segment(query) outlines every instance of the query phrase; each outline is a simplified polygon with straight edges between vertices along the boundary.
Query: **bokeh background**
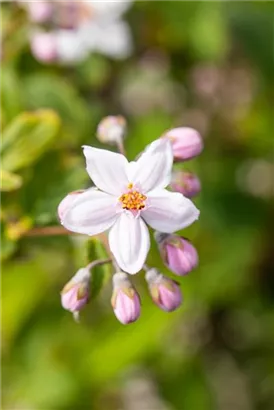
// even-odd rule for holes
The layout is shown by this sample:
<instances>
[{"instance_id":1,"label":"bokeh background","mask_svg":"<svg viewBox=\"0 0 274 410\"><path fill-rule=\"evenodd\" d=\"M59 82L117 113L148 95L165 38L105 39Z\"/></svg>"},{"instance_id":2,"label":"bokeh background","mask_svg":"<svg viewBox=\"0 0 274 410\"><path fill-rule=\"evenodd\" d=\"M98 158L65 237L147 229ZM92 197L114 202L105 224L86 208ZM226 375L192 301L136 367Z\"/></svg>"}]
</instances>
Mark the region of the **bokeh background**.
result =
<instances>
[{"instance_id":1,"label":"bokeh background","mask_svg":"<svg viewBox=\"0 0 274 410\"><path fill-rule=\"evenodd\" d=\"M132 51L129 57L117 60L96 52L76 64L43 63L36 60L30 51L29 38L33 25L25 9L14 2L1 3L3 48L2 53L2 200L1 211L2 233L2 379L3 410L70 410L74 409L111 410L270 410L274 408L274 326L273 216L273 123L271 99L273 95L273 2L240 2L135 1L122 17L129 25L132 38ZM102 116L121 113L128 119L128 136L125 143L128 156L131 160L150 142L160 136L166 129L178 126L193 126L204 136L205 150L199 158L178 166L199 174L203 190L195 202L201 211L200 221L183 232L197 247L200 257L200 267L184 278L179 278L184 296L184 305L172 314L161 311L150 301L142 272L133 279L142 297L142 315L138 322L125 327L115 319L110 305L111 285L106 271L97 272L105 282L100 292L96 290L78 325L60 305L60 290L77 270L104 251L96 244L90 245L84 236L48 235L48 227L59 227L55 208L68 191L90 186L81 149L82 144L101 146L95 137L97 125ZM153 243L148 263L168 274Z\"/></svg>"}]
</instances>

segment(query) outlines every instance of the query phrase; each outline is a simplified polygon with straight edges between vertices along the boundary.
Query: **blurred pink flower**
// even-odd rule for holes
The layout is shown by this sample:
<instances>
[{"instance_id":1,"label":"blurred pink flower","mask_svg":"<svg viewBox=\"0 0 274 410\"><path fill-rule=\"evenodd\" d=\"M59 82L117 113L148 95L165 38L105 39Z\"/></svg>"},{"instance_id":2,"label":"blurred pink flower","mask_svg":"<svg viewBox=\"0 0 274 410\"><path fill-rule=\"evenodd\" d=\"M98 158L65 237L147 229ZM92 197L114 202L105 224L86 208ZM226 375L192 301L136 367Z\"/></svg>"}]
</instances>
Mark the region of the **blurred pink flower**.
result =
<instances>
[{"instance_id":1,"label":"blurred pink flower","mask_svg":"<svg viewBox=\"0 0 274 410\"><path fill-rule=\"evenodd\" d=\"M195 196L200 193L201 189L201 185L200 181L198 177L192 173L179 170L180 171L177 171L173 172L171 181L170 186L172 190L172 191L179 192L185 196L189 198L191 198Z\"/></svg>"},{"instance_id":2,"label":"blurred pink flower","mask_svg":"<svg viewBox=\"0 0 274 410\"><path fill-rule=\"evenodd\" d=\"M121 16L128 8L131 4L133 0L113 1L67 1L59 2L57 1L37 3L30 3L27 7L30 19L38 23L48 22L52 30L48 32L44 31L44 35L50 36L51 42L46 43L44 38L44 42L37 40L37 34L34 32L31 39L32 49L34 56L41 61L48 62L57 61L65 63L72 63L82 60L87 57L90 52L99 52L116 59L125 58L131 53L132 45L130 29L127 23L121 20ZM45 53L44 47L53 49L54 43L54 53ZM26 7L24 2L20 3Z\"/></svg>"}]
</instances>

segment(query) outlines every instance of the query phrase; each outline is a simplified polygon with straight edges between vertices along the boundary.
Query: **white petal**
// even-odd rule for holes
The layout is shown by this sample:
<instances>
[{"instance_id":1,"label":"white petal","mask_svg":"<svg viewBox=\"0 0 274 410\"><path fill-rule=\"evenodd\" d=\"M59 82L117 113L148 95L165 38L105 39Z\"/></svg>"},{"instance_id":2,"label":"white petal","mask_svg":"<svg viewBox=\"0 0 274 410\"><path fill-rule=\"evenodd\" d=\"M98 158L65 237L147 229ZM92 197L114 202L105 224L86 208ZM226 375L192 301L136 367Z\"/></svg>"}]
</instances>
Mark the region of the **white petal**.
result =
<instances>
[{"instance_id":1,"label":"white petal","mask_svg":"<svg viewBox=\"0 0 274 410\"><path fill-rule=\"evenodd\" d=\"M100 34L97 38L96 42L95 47L98 51L104 54L118 59L125 58L130 55L132 48L131 34L129 27L125 22L120 21L110 22L104 22L98 29Z\"/></svg>"},{"instance_id":2,"label":"white petal","mask_svg":"<svg viewBox=\"0 0 274 410\"><path fill-rule=\"evenodd\" d=\"M62 62L66 63L79 61L87 57L89 50L85 44L85 40L79 31L67 30L61 30L55 31L56 43L58 59Z\"/></svg>"},{"instance_id":3,"label":"white petal","mask_svg":"<svg viewBox=\"0 0 274 410\"><path fill-rule=\"evenodd\" d=\"M110 231L109 236L109 242L110 248L120 268L129 273L134 274L141 270L145 262L150 245L150 241L148 229L144 222L141 218L135 217L129 212L123 212Z\"/></svg>"},{"instance_id":4,"label":"white petal","mask_svg":"<svg viewBox=\"0 0 274 410\"><path fill-rule=\"evenodd\" d=\"M105 150L95 148L87 146L84 146L84 154L86 158L86 168L89 175L93 181L96 186L103 191L118 196L125 191L128 184L128 180L126 174L126 169L128 162L124 156L120 154Z\"/></svg>"},{"instance_id":5,"label":"white petal","mask_svg":"<svg viewBox=\"0 0 274 410\"><path fill-rule=\"evenodd\" d=\"M152 190L156 188L164 188L169 184L171 177L171 173L173 161L173 155L170 141L166 139L158 139L148 146L144 152L137 161L129 164L128 171L128 175L129 181L135 184L140 184L141 188L144 193Z\"/></svg>"},{"instance_id":6,"label":"white petal","mask_svg":"<svg viewBox=\"0 0 274 410\"><path fill-rule=\"evenodd\" d=\"M166 190L158 190L148 194L148 208L142 211L142 216L151 227L161 232L171 233L184 228L188 226L198 219L199 215L199 211L191 201L183 196L182 194L170 192Z\"/></svg>"},{"instance_id":7,"label":"white petal","mask_svg":"<svg viewBox=\"0 0 274 410\"><path fill-rule=\"evenodd\" d=\"M77 197L70 208L66 212L61 222L65 228L71 231L90 235L94 235L102 232L110 228L118 217L116 213L116 198L111 195L104 193L94 189L89 189Z\"/></svg>"}]
</instances>

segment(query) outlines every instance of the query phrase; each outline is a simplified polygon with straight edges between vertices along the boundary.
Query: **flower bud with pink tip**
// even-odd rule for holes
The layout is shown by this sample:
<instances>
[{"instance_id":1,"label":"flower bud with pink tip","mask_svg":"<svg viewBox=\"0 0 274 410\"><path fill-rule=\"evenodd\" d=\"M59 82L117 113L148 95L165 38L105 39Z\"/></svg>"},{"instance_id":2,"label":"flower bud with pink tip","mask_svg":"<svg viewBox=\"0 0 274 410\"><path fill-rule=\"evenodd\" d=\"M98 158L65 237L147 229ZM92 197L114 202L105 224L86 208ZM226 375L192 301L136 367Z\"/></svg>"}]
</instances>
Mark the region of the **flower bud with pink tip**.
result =
<instances>
[{"instance_id":1,"label":"flower bud with pink tip","mask_svg":"<svg viewBox=\"0 0 274 410\"><path fill-rule=\"evenodd\" d=\"M90 272L88 268L80 268L77 272L73 277L64 287L61 292L61 301L63 308L72 312L77 312L83 308L87 304L89 297L89 293L90 285L89 287L90 279Z\"/></svg>"},{"instance_id":2,"label":"flower bud with pink tip","mask_svg":"<svg viewBox=\"0 0 274 410\"><path fill-rule=\"evenodd\" d=\"M186 172L181 170L173 172L171 181L170 186L172 190L173 191L182 193L185 197L190 198L194 197L195 196L200 193L201 189L201 184L199 178L194 174L190 172Z\"/></svg>"},{"instance_id":3,"label":"flower bud with pink tip","mask_svg":"<svg viewBox=\"0 0 274 410\"><path fill-rule=\"evenodd\" d=\"M85 192L85 190L76 190L78 191L73 191L69 193L69 194L65 196L58 206L57 212L58 212L59 219L61 220L65 217L64 216L68 209L70 209L70 208L76 199L81 193Z\"/></svg>"},{"instance_id":4,"label":"flower bud with pink tip","mask_svg":"<svg viewBox=\"0 0 274 410\"><path fill-rule=\"evenodd\" d=\"M174 159L175 161L179 161L188 160L195 157L201 153L203 149L203 141L198 131L192 128L186 127L178 127L180 128L175 128L168 131L162 137L167 138L171 140Z\"/></svg>"},{"instance_id":5,"label":"flower bud with pink tip","mask_svg":"<svg viewBox=\"0 0 274 410\"><path fill-rule=\"evenodd\" d=\"M147 271L145 276L153 302L163 310L169 312L176 310L180 306L182 302L182 295L178 283L167 277L158 272L158 269L152 268Z\"/></svg>"},{"instance_id":6,"label":"flower bud with pink tip","mask_svg":"<svg viewBox=\"0 0 274 410\"><path fill-rule=\"evenodd\" d=\"M31 40L31 48L32 52L36 59L44 63L51 63L57 60L58 56L57 49L57 41L55 36L53 33L45 32L39 32L33 34Z\"/></svg>"},{"instance_id":7,"label":"flower bud with pink tip","mask_svg":"<svg viewBox=\"0 0 274 410\"><path fill-rule=\"evenodd\" d=\"M177 235L170 234L166 234L159 232L155 232L155 238L158 244L161 255L164 262L167 267L174 273L180 276L185 275L193 270L198 264L198 254L195 248L191 243L191 242Z\"/></svg>"},{"instance_id":8,"label":"flower bud with pink tip","mask_svg":"<svg viewBox=\"0 0 274 410\"><path fill-rule=\"evenodd\" d=\"M139 318L140 314L140 299L138 294L128 278L127 274L123 272L119 272L113 275L113 284L114 288L111 300L112 308L113 306L114 313L118 320L123 324L128 324L135 321Z\"/></svg>"},{"instance_id":9,"label":"flower bud with pink tip","mask_svg":"<svg viewBox=\"0 0 274 410\"><path fill-rule=\"evenodd\" d=\"M108 116L102 119L99 124L97 130L97 137L100 142L105 143L113 144L117 144L121 143L125 135L126 127L126 121L124 117L119 115L120 116Z\"/></svg>"}]
</instances>

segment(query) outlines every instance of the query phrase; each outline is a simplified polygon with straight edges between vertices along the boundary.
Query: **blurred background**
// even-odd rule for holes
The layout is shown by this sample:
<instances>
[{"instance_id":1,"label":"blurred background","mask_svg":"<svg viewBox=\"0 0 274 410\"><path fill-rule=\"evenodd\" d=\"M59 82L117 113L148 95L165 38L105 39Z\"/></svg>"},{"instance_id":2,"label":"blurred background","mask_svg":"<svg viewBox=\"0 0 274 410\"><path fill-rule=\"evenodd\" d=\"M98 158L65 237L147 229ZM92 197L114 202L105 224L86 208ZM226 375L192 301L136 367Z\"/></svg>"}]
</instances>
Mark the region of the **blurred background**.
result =
<instances>
[{"instance_id":1,"label":"blurred background","mask_svg":"<svg viewBox=\"0 0 274 410\"><path fill-rule=\"evenodd\" d=\"M274 408L274 296L273 255L273 107L273 2L246 2L128 1L118 9L97 11L98 4L70 3L69 12L50 11L44 1L44 11L31 8L28 2L2 2L2 101L1 110L3 139L1 148L2 168L2 330L3 410L70 410L74 409L109 410L270 410ZM195 201L201 212L200 221L182 232L198 247L200 267L187 276L179 279L184 296L184 305L174 313L161 312L150 300L142 273L133 278L142 298L142 314L138 322L125 327L115 319L110 305L111 287L107 272L101 271L103 287L94 291L91 302L83 312L80 324L75 323L70 314L60 307L60 290L76 271L104 251L95 243L91 244L84 236L50 235L48 227L59 227L55 208L68 192L89 186L81 148L83 144L102 146L95 138L97 124L103 116L122 113L128 120L128 136L125 143L129 159L133 159L149 143L170 127L190 126L198 130L204 138L205 148L201 156L177 167L195 172L201 179L202 191ZM174 278L164 267L154 243L147 262ZM86 20L91 21L88 35L74 37ZM106 35L99 34L103 26Z\"/></svg>"}]
</instances>

